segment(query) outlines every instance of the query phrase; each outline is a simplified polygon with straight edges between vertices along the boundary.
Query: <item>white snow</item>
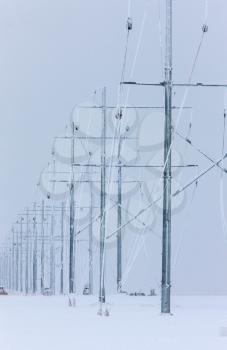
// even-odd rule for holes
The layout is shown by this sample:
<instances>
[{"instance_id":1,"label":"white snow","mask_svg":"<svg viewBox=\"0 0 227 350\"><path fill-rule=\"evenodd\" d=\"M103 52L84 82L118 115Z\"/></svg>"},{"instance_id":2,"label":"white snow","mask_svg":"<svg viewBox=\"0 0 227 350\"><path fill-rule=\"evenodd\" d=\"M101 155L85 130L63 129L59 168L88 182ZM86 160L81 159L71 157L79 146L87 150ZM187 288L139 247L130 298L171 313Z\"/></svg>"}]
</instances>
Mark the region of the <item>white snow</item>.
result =
<instances>
[{"instance_id":1,"label":"white snow","mask_svg":"<svg viewBox=\"0 0 227 350\"><path fill-rule=\"evenodd\" d=\"M0 350L60 350L69 348L79 350L97 349L102 350L141 350L161 349L188 350L227 350L227 296L172 297L172 316L160 316L160 297L133 297L125 295L108 297L108 307L110 311L110 317L97 316L98 305L96 297L84 296L76 297L76 308L68 307L68 297L16 296L10 296L0 297Z\"/></svg>"}]
</instances>

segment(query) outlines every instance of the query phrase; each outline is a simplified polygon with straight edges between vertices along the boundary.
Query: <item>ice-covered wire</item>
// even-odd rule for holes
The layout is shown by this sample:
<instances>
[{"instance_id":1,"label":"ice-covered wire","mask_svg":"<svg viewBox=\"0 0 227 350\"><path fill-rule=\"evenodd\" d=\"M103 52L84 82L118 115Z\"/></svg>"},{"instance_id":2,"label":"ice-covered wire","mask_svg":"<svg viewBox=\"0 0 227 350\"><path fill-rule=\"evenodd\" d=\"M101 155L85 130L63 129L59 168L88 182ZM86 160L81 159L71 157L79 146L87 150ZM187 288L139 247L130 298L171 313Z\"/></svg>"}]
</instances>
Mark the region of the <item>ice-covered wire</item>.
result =
<instances>
[{"instance_id":1,"label":"ice-covered wire","mask_svg":"<svg viewBox=\"0 0 227 350\"><path fill-rule=\"evenodd\" d=\"M221 215L222 231L226 242L227 238L227 224L225 212L225 206L224 187L224 174L225 173L221 172L220 177L220 207ZM225 89L224 94L224 107L223 124L222 143L222 156L224 156L225 148L226 127L226 102L227 92ZM222 168L224 165L222 161L222 163Z\"/></svg>"}]
</instances>

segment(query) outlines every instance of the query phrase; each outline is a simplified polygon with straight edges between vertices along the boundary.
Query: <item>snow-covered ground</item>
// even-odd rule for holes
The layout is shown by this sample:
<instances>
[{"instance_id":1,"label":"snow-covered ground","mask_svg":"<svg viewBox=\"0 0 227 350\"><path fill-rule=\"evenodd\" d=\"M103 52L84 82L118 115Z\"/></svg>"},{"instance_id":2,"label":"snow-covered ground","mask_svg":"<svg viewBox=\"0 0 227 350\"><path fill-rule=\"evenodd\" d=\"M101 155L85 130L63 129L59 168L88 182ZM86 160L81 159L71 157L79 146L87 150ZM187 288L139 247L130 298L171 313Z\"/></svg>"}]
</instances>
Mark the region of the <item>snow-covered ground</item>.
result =
<instances>
[{"instance_id":1,"label":"snow-covered ground","mask_svg":"<svg viewBox=\"0 0 227 350\"><path fill-rule=\"evenodd\" d=\"M90 349L113 350L152 350L168 349L181 350L227 350L227 297L212 297L208 296L192 297L173 297L172 304L173 316L161 316L159 297L147 297L113 296L108 299L108 306L110 310L110 317L101 317L97 315L98 306L96 298L88 296L77 297L75 308L69 307L67 297L49 297L1 296L0 301L0 350L50 350L69 349L85 350Z\"/></svg>"}]
</instances>

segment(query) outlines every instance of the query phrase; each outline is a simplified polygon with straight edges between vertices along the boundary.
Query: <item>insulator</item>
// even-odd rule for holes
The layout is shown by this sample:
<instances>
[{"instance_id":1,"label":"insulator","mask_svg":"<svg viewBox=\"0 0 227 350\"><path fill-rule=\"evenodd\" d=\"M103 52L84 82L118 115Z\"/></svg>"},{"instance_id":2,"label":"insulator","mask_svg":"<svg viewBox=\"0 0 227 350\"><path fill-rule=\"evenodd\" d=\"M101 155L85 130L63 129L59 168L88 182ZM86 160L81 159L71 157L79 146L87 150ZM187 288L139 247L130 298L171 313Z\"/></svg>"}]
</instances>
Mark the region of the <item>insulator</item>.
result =
<instances>
[{"instance_id":1,"label":"insulator","mask_svg":"<svg viewBox=\"0 0 227 350\"><path fill-rule=\"evenodd\" d=\"M118 111L115 117L117 118L115 119L122 119L122 110L121 109L119 110Z\"/></svg>"},{"instance_id":2,"label":"insulator","mask_svg":"<svg viewBox=\"0 0 227 350\"><path fill-rule=\"evenodd\" d=\"M208 32L208 25L204 24L202 27L203 34L204 33Z\"/></svg>"},{"instance_id":3,"label":"insulator","mask_svg":"<svg viewBox=\"0 0 227 350\"><path fill-rule=\"evenodd\" d=\"M128 31L132 30L132 18L130 17L128 17L127 22L127 29Z\"/></svg>"}]
</instances>

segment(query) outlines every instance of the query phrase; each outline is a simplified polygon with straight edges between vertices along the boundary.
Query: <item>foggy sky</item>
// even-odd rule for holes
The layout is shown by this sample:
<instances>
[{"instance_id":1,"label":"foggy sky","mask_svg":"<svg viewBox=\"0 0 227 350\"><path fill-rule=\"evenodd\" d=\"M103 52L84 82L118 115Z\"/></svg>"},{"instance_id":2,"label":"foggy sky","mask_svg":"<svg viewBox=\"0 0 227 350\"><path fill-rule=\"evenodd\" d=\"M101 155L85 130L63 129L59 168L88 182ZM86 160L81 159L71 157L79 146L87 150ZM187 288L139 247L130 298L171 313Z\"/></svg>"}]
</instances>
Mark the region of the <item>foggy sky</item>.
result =
<instances>
[{"instance_id":1,"label":"foggy sky","mask_svg":"<svg viewBox=\"0 0 227 350\"><path fill-rule=\"evenodd\" d=\"M127 11L128 1L124 0L66 0L62 1L58 0L1 0L0 7L0 112L1 117L0 140L0 160L1 164L0 183L0 208L1 238L10 230L11 226L21 211L39 197L36 184L41 170L50 159L52 138L63 131L73 106L78 103L91 99L94 90L106 85L108 89L108 101L116 104L117 85L120 79L125 44ZM174 256L180 237L184 235L182 246L172 276L174 291L178 293L227 293L227 244L222 230L220 208L220 172L215 169L201 181L192 205L173 218ZM193 142L215 159L220 158L221 154L224 96L223 89L196 89L189 92L186 105L193 107L193 127L192 132ZM226 19L227 5L225 0L210 1L208 21L209 31L205 37L193 79L194 82L227 83L227 47L226 43L227 23ZM204 0L174 0L174 80L178 82L186 82L192 66L192 62L202 34L201 28L204 16ZM163 78L159 41L158 18L158 0L151 0L148 8L146 21L136 64L133 80L149 82L160 82ZM133 0L132 5L133 31L131 35L126 76L129 78L143 16L147 1L143 0ZM163 98L152 88L131 88L129 100L130 104L163 104ZM154 272L160 280L160 266L152 266L152 260L145 262L146 266L142 278L140 270L144 263L141 255L135 267L135 274L143 287ZM200 171L211 164L193 151L189 156L192 162L200 164ZM174 103L179 105L183 90L177 90ZM160 20L163 26L163 13ZM227 183L225 178L225 192ZM181 120L182 131L184 126Z\"/></svg>"}]
</instances>

